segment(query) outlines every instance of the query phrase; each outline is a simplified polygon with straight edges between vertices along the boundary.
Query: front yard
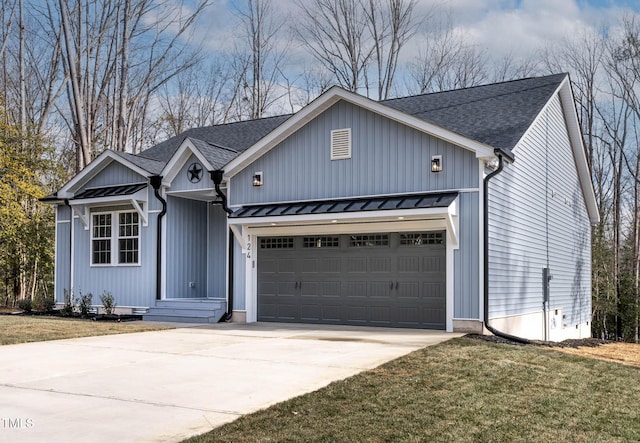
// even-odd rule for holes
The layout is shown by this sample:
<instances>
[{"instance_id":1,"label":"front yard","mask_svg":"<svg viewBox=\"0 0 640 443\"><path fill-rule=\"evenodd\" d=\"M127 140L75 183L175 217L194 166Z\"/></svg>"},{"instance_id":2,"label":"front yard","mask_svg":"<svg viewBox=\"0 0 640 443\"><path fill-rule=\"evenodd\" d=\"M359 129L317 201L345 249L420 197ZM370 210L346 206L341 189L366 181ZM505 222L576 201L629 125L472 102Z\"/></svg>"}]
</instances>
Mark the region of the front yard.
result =
<instances>
[{"instance_id":1,"label":"front yard","mask_svg":"<svg viewBox=\"0 0 640 443\"><path fill-rule=\"evenodd\" d=\"M140 322L106 322L38 316L0 315L0 345L4 345L22 343L91 336L128 333L167 329L163 327L141 324Z\"/></svg>"},{"instance_id":2,"label":"front yard","mask_svg":"<svg viewBox=\"0 0 640 443\"><path fill-rule=\"evenodd\" d=\"M640 441L640 368L565 353L544 347L498 344L465 337L420 350L375 369L332 384L325 388L241 418L187 442L430 442L526 442L530 441L615 442ZM640 345L630 345L630 349L640 353ZM607 345L595 349L606 350Z\"/></svg>"}]
</instances>

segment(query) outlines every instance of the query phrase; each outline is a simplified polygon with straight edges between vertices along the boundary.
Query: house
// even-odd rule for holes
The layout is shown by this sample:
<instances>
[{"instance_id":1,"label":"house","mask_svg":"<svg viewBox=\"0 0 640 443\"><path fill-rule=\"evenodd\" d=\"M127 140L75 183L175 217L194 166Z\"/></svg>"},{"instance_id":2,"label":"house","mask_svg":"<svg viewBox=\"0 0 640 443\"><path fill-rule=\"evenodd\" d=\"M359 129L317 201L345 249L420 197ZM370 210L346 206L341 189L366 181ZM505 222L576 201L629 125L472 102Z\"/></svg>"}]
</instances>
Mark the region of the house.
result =
<instances>
[{"instance_id":1,"label":"house","mask_svg":"<svg viewBox=\"0 0 640 443\"><path fill-rule=\"evenodd\" d=\"M266 321L403 327L482 332L485 322L491 330L528 338L556 340L590 336L591 288L590 227L599 217L568 75L560 74L377 102L334 86L295 114L192 129L136 155L106 150L46 201L56 206L56 301L63 304L66 293L112 293L120 309L143 313L149 319L216 322L222 318L240 322Z\"/></svg>"}]
</instances>

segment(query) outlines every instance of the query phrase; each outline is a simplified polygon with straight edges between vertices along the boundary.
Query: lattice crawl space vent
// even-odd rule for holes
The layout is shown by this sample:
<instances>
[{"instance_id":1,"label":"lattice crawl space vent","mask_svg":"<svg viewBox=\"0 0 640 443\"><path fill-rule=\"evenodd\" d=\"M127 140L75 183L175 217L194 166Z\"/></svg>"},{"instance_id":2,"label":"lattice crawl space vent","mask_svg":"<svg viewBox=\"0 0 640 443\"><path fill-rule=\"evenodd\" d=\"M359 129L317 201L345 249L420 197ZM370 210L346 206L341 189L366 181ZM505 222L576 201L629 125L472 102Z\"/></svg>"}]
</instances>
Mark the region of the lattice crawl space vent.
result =
<instances>
[{"instance_id":1,"label":"lattice crawl space vent","mask_svg":"<svg viewBox=\"0 0 640 443\"><path fill-rule=\"evenodd\" d=\"M347 159L351 158L351 128L344 128L346 129L331 130L331 160Z\"/></svg>"}]
</instances>

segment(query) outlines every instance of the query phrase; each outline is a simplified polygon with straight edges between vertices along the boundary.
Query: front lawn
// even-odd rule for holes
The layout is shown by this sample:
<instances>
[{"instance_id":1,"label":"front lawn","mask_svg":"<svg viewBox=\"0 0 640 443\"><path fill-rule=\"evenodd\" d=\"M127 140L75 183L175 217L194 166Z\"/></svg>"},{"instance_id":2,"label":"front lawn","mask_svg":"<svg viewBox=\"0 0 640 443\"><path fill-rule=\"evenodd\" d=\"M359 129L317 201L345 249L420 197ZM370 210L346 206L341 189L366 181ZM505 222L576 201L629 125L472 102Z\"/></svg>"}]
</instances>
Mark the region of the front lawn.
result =
<instances>
[{"instance_id":1,"label":"front lawn","mask_svg":"<svg viewBox=\"0 0 640 443\"><path fill-rule=\"evenodd\" d=\"M633 367L565 353L543 347L500 344L467 338L461 338L417 351L375 369L332 384L325 388L293 399L244 417L201 436L191 438L188 442L379 442L503 442L526 441L617 442L640 441L640 369Z\"/></svg>"},{"instance_id":2,"label":"front lawn","mask_svg":"<svg viewBox=\"0 0 640 443\"><path fill-rule=\"evenodd\" d=\"M138 322L107 322L37 316L0 315L0 345L16 344L21 343L83 337L160 330L169 328L149 325L144 325Z\"/></svg>"}]
</instances>

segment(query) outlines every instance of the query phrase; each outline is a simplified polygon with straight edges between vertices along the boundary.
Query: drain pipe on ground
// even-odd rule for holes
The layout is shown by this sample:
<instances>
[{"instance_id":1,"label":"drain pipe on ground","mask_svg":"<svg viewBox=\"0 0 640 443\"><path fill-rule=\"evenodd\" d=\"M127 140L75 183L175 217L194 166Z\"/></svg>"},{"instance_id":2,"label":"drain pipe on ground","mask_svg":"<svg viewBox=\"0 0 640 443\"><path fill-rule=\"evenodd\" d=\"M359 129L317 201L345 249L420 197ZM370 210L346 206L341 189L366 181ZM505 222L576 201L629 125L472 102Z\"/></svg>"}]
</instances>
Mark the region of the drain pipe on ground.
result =
<instances>
[{"instance_id":1,"label":"drain pipe on ground","mask_svg":"<svg viewBox=\"0 0 640 443\"><path fill-rule=\"evenodd\" d=\"M489 208L488 187L489 181L503 170L504 164L503 153L499 150L495 150L499 163L497 169L493 171L484 178L483 183L483 204L484 226L484 264L484 324L485 328L495 335L509 340L525 344L531 344L530 340L505 333L494 328L489 323L489 250L488 246L489 236L489 219L488 206Z\"/></svg>"},{"instance_id":2,"label":"drain pipe on ground","mask_svg":"<svg viewBox=\"0 0 640 443\"><path fill-rule=\"evenodd\" d=\"M150 183L154 190L154 195L162 203L162 209L160 213L158 213L157 220L157 237L156 260L156 300L161 300L161 286L162 264L162 220L167 211L167 203L160 193L160 189L162 182L162 176L156 176L150 176Z\"/></svg>"},{"instance_id":3,"label":"drain pipe on ground","mask_svg":"<svg viewBox=\"0 0 640 443\"><path fill-rule=\"evenodd\" d=\"M234 276L233 271L233 265L234 257L233 252L234 248L233 237L231 230L228 231L229 240L229 249L228 254L229 258L228 275L229 284L227 310L224 315L220 318L219 322L226 322L230 321L232 317L233 299L233 280ZM220 188L222 182L224 171L222 170L215 170L210 172L211 179L214 183L216 195L220 198L220 201L212 202L215 204L220 204L222 208L228 215L234 212L227 206L227 198Z\"/></svg>"}]
</instances>

